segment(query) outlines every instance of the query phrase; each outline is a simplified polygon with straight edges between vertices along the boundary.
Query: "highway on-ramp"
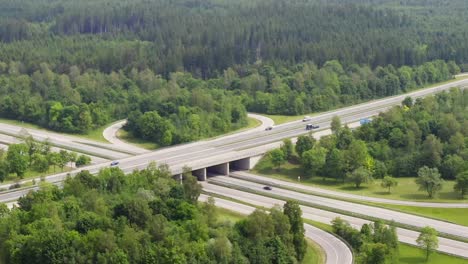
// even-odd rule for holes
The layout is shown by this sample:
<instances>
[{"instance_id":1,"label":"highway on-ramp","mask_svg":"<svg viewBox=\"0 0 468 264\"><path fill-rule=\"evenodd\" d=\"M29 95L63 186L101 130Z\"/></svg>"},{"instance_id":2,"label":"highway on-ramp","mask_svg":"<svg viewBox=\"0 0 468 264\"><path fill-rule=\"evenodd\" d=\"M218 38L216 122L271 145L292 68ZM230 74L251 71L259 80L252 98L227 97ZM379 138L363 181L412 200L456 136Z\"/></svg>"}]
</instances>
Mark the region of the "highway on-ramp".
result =
<instances>
[{"instance_id":1,"label":"highway on-ramp","mask_svg":"<svg viewBox=\"0 0 468 264\"><path fill-rule=\"evenodd\" d=\"M325 264L349 264L353 263L353 255L351 250L344 242L333 235L320 229L315 227L308 224L304 224L305 232L305 236L310 239L317 243L324 251L326 255L326 259ZM256 208L254 207L224 199L217 197L213 197L215 201L216 206L247 215L252 213ZM206 202L209 196L203 194L199 197L199 201Z\"/></svg>"}]
</instances>

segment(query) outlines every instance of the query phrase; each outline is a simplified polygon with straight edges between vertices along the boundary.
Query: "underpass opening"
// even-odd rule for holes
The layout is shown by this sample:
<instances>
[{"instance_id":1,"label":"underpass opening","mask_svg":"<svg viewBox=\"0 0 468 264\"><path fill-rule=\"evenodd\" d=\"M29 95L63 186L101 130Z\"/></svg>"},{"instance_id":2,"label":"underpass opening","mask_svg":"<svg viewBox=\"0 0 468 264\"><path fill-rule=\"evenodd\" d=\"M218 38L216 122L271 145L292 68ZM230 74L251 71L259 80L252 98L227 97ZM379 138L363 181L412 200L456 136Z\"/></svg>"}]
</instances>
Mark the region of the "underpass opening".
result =
<instances>
[{"instance_id":1,"label":"underpass opening","mask_svg":"<svg viewBox=\"0 0 468 264\"><path fill-rule=\"evenodd\" d=\"M221 176L227 176L229 175L230 167L230 163L223 163L218 165L212 166L207 168L207 175L208 177Z\"/></svg>"},{"instance_id":2,"label":"underpass opening","mask_svg":"<svg viewBox=\"0 0 468 264\"><path fill-rule=\"evenodd\" d=\"M233 161L230 162L230 169L231 171L238 170L249 170L250 168L250 158L246 158L242 159Z\"/></svg>"}]
</instances>

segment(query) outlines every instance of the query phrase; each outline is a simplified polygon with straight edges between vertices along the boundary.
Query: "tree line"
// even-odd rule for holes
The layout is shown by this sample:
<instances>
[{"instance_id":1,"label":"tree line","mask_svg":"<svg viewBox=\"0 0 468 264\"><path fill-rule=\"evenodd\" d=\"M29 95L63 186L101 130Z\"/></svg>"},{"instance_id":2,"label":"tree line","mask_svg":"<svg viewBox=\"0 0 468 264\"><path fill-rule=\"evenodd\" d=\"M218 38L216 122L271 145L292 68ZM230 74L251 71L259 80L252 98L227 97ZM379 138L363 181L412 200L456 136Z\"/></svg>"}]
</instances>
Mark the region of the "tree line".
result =
<instances>
[{"instance_id":1,"label":"tree line","mask_svg":"<svg viewBox=\"0 0 468 264\"><path fill-rule=\"evenodd\" d=\"M188 73L179 72L173 73L166 79L148 69L112 72L108 74L94 70L81 71L79 67L73 65L64 73L54 72L48 64L41 62L33 72L29 72L24 63L18 61L0 62L0 116L35 123L58 131L78 133L85 133L117 119L128 118L127 128L134 136L150 140L162 146L191 141L224 133L237 129L247 124L246 111L273 114L297 115L317 111L322 111L371 99L406 92L425 85L450 79L455 74L460 72L460 68L453 62L446 62L438 60L413 67L404 66L397 69L390 65L372 70L366 66L353 65L345 69L339 61L330 61L320 68L312 63L299 64L292 68L263 64L246 67L226 69L222 76L205 80L197 78Z\"/></svg>"},{"instance_id":2,"label":"tree line","mask_svg":"<svg viewBox=\"0 0 468 264\"><path fill-rule=\"evenodd\" d=\"M443 180L456 180L455 190L463 197L468 191L467 168L468 150L466 143L468 138L468 114L466 106L468 99L468 92L464 89L455 89L414 101L408 97L400 105L380 114L369 123L361 126L353 131L346 126L342 125L339 117L334 117L331 123L332 135L323 137L318 141L310 135L299 136L294 147L290 140L285 140L282 147L269 153L269 158L277 168L287 160L300 162L302 168L307 172L306 177L327 177L341 181L351 181L357 188L373 179L383 179L382 186L390 191L397 184L395 180L388 176L401 177L411 177L418 176L417 181L418 185L432 197L442 188Z\"/></svg>"},{"instance_id":3,"label":"tree line","mask_svg":"<svg viewBox=\"0 0 468 264\"><path fill-rule=\"evenodd\" d=\"M102 169L96 177L87 171L82 171L72 178L68 178L64 183L63 189L44 183L38 191L29 193L18 200L18 206L9 211L4 204L0 205L0 256L5 263L194 263L292 263L301 261L305 253L304 231L299 204L292 202L285 203L284 208L273 208L270 213L258 209L246 218L234 224L220 221L212 198L205 203L197 203L202 188L187 168L184 173L182 185L172 179L170 173L165 166L156 167L153 163L146 169L126 175L117 167Z\"/></svg>"},{"instance_id":4,"label":"tree line","mask_svg":"<svg viewBox=\"0 0 468 264\"><path fill-rule=\"evenodd\" d=\"M328 1L296 0L292 1L268 0L243 1L211 0L202 1L186 0L128 1L106 0L77 2L68 0L49 1L43 0L28 0L14 1L2 0L0 4L0 59L7 61L23 61L24 65L32 66L44 62L54 66L54 70L60 73L74 65L79 65L82 70L93 68L107 73L131 68L148 69L168 77L172 72L186 70L201 78L218 76L227 68L236 65L250 65L260 61L293 65L311 60L321 66L327 61L336 59L348 66L355 63L369 65L373 68L390 64L396 67L407 65L417 65L437 59L454 60L461 64L467 63L468 57L466 21L458 19L468 12L464 0L446 1L442 7L437 1L380 1L342 0Z\"/></svg>"},{"instance_id":5,"label":"tree line","mask_svg":"<svg viewBox=\"0 0 468 264\"><path fill-rule=\"evenodd\" d=\"M65 166L71 167L74 165L78 167L90 164L91 162L91 157L84 155L79 155L74 152L69 152L65 150L61 150L58 152L51 151L51 146L47 141L43 142L37 142L32 139L32 136L25 139L24 143L13 144L9 145L7 151L0 151L0 182L2 182L12 174L16 175L16 178L23 179L27 171L32 171L40 173L44 173L49 171L51 166L53 169L55 173L57 165L63 173Z\"/></svg>"}]
</instances>

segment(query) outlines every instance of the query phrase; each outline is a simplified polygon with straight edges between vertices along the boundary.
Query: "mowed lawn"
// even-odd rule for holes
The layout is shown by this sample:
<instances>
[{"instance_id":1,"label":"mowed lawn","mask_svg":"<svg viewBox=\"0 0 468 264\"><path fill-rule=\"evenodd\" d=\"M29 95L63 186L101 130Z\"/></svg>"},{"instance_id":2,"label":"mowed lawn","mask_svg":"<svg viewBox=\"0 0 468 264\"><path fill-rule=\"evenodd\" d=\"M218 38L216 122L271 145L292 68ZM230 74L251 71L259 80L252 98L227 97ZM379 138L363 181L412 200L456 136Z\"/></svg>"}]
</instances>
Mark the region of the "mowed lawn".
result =
<instances>
[{"instance_id":1,"label":"mowed lawn","mask_svg":"<svg viewBox=\"0 0 468 264\"><path fill-rule=\"evenodd\" d=\"M446 254L436 253L431 254L429 259L426 263L425 256L425 251L415 247L400 243L400 251L399 264L467 264L468 260L447 255Z\"/></svg>"},{"instance_id":2,"label":"mowed lawn","mask_svg":"<svg viewBox=\"0 0 468 264\"><path fill-rule=\"evenodd\" d=\"M462 225L468 226L468 208L438 208L420 207L406 206L396 205L380 204L376 205L386 208L414 214L439 219L451 222Z\"/></svg>"},{"instance_id":3,"label":"mowed lawn","mask_svg":"<svg viewBox=\"0 0 468 264\"><path fill-rule=\"evenodd\" d=\"M352 183L344 183L340 181L315 176L311 177L301 169L299 164L295 164L287 163L279 169L274 169L269 159L265 157L258 163L252 172L261 175L268 176L279 179L297 182L298 176L301 176L301 183L312 186L359 195L368 196L391 199L425 202L455 202L457 203L464 202L468 203L468 199L461 200L458 194L453 191L454 181L446 181L441 192L433 199L428 198L427 193L419 190L418 186L415 182L415 178L398 178L399 185L389 193L387 189L382 188L380 179L375 180L371 183L362 185L361 188L356 188Z\"/></svg>"}]
</instances>

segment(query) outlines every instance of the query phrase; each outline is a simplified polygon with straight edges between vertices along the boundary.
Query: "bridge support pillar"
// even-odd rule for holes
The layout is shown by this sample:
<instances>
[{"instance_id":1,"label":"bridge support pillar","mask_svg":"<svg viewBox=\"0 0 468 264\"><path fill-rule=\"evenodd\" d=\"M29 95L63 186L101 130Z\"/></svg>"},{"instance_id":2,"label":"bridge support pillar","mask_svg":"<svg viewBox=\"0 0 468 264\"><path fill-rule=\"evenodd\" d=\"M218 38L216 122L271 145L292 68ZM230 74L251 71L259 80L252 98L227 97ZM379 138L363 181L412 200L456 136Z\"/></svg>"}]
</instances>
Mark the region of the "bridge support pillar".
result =
<instances>
[{"instance_id":1,"label":"bridge support pillar","mask_svg":"<svg viewBox=\"0 0 468 264\"><path fill-rule=\"evenodd\" d=\"M202 169L195 170L192 172L194 176L196 176L197 177L199 181L206 181L207 177L207 172L206 168L202 168Z\"/></svg>"}]
</instances>

